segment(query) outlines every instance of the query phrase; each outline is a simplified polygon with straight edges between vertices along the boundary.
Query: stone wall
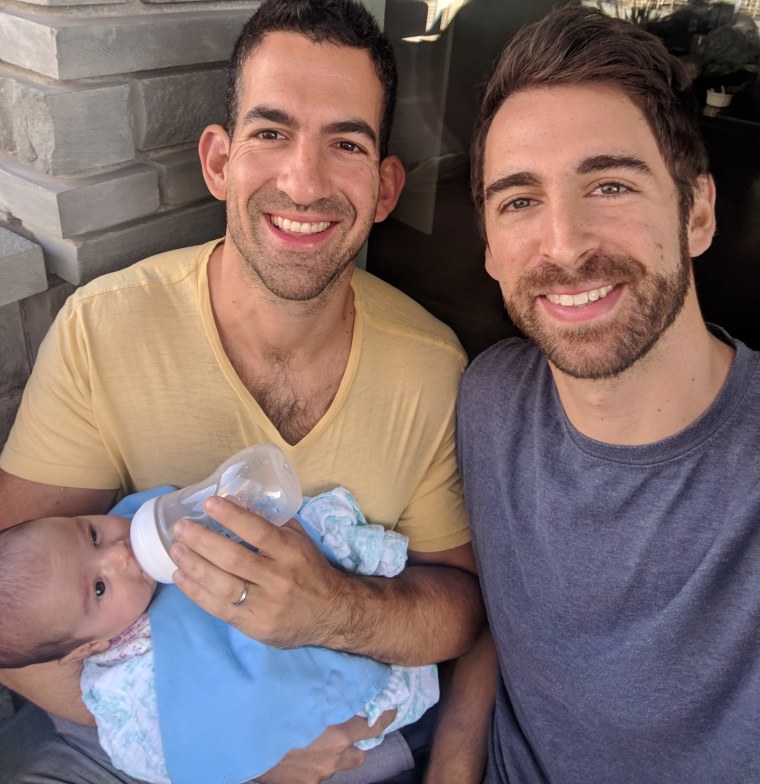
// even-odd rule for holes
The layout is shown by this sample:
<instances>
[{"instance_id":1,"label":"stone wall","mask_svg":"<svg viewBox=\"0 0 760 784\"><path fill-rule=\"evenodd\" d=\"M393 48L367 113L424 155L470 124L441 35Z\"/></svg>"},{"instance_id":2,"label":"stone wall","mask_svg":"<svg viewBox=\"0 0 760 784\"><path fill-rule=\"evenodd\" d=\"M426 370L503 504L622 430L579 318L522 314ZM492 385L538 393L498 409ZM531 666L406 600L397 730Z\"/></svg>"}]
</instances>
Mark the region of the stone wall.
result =
<instances>
[{"instance_id":1,"label":"stone wall","mask_svg":"<svg viewBox=\"0 0 760 784\"><path fill-rule=\"evenodd\" d=\"M196 143L203 126L224 118L224 64L242 25L258 4L254 0L162 2L151 0L44 0L25 2L5 0L0 11L0 445L4 443L39 344L62 302L75 287L97 276L162 250L202 242L224 232L223 206L208 195L197 160Z\"/></svg>"}]
</instances>

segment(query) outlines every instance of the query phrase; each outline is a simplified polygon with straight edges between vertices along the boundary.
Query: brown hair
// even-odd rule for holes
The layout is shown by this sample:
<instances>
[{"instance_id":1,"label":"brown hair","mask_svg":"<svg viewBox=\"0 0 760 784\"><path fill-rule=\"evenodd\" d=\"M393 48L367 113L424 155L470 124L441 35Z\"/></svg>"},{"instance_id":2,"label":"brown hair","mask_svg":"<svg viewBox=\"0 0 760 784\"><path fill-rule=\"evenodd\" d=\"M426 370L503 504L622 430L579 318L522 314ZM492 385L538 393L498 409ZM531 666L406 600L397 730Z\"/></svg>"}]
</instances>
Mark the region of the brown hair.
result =
<instances>
[{"instance_id":1,"label":"brown hair","mask_svg":"<svg viewBox=\"0 0 760 784\"><path fill-rule=\"evenodd\" d=\"M392 48L371 13L360 3L350 0L265 0L244 27L236 43L227 68L226 109L227 113L226 128L229 135L233 135L239 114L240 86L243 68L247 59L268 33L279 32L290 32L302 35L315 43L327 43L367 50L383 89L384 98L380 127L379 149L382 158L386 156L395 106L397 87L397 72Z\"/></svg>"},{"instance_id":2,"label":"brown hair","mask_svg":"<svg viewBox=\"0 0 760 784\"><path fill-rule=\"evenodd\" d=\"M46 600L49 590L49 555L39 537L34 536L35 524L33 520L18 524L0 532L0 668L15 668L60 659L87 641L75 639L70 635L48 628L37 611Z\"/></svg>"},{"instance_id":3,"label":"brown hair","mask_svg":"<svg viewBox=\"0 0 760 784\"><path fill-rule=\"evenodd\" d=\"M679 211L684 222L692 210L697 177L708 172L708 157L696 123L696 104L689 88L690 79L684 65L669 53L659 38L626 21L606 16L599 10L574 6L554 10L541 20L519 31L502 53L486 89L472 139L471 156L471 187L482 231L484 198L483 168L486 138L494 117L506 99L515 92L538 87L596 82L619 88L636 104L645 116L679 193Z\"/></svg>"}]
</instances>

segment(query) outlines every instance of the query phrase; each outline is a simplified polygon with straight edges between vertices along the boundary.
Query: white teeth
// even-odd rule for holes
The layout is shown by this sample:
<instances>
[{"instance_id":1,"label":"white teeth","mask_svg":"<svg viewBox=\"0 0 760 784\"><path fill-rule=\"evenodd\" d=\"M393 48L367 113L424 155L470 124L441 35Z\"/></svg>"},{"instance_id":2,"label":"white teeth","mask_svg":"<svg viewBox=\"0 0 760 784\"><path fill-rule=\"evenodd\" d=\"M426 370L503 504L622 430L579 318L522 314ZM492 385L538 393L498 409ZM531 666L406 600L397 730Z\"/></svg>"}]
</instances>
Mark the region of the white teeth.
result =
<instances>
[{"instance_id":1,"label":"white teeth","mask_svg":"<svg viewBox=\"0 0 760 784\"><path fill-rule=\"evenodd\" d=\"M546 298L554 304L571 307L580 307L592 302L602 299L610 293L614 287L609 285L604 287L583 292L574 295L566 294L554 294L552 293L546 294Z\"/></svg>"},{"instance_id":2,"label":"white teeth","mask_svg":"<svg viewBox=\"0 0 760 784\"><path fill-rule=\"evenodd\" d=\"M273 225L285 231L305 235L309 235L325 231L330 225L330 221L311 223L295 221L277 216L272 215L270 219Z\"/></svg>"}]
</instances>

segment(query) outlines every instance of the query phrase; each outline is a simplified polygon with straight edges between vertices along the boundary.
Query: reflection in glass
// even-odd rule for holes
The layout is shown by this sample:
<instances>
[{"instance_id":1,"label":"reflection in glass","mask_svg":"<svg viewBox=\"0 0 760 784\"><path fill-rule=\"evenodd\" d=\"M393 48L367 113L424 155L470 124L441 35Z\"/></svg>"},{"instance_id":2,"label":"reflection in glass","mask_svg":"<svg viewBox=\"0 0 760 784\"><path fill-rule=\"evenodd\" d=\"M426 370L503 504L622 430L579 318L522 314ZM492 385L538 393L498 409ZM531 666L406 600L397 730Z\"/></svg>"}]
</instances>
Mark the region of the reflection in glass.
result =
<instances>
[{"instance_id":1,"label":"reflection in glass","mask_svg":"<svg viewBox=\"0 0 760 784\"><path fill-rule=\"evenodd\" d=\"M471 357L501 337L516 333L504 311L498 286L485 272L483 262L484 243L479 235L469 193L469 139L478 109L481 90L501 49L519 27L541 17L557 0L476 0L439 3L416 0L387 0L385 11L385 29L394 47L399 67L399 101L390 150L401 158L407 169L407 186L392 217L375 227L369 245L367 268L411 295L456 331Z\"/></svg>"}]
</instances>

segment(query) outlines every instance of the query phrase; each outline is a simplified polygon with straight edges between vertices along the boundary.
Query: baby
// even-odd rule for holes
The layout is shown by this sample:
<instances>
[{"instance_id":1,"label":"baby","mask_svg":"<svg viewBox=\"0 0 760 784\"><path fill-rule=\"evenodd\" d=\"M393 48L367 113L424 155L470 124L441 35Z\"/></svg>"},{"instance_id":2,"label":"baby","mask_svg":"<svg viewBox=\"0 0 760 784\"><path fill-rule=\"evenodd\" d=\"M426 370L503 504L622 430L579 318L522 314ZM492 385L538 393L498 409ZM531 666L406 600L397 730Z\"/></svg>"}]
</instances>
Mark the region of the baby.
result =
<instances>
[{"instance_id":1,"label":"baby","mask_svg":"<svg viewBox=\"0 0 760 784\"><path fill-rule=\"evenodd\" d=\"M157 584L142 571L131 550L128 517L151 492L125 498L109 515L35 519L0 532L0 667L19 667L46 661L83 661L82 696L98 725L99 739L116 767L137 778L151 782L248 780L273 767L290 749L307 745L324 729L357 713L370 717L370 725L384 710L397 709L397 716L386 733L417 720L438 698L436 667L394 668L362 657L316 648L281 650L260 644L211 616L186 599L175 586L162 586L148 617L147 611ZM345 570L391 576L404 567L406 538L366 523L350 493L340 488L306 501L299 514L312 529L308 534ZM197 725L198 711L187 717L186 704L203 707L204 725L212 731L200 734L198 743L188 742L189 724ZM230 750L204 749L202 742L233 738L236 731L244 738ZM363 743L367 749L381 740L382 736Z\"/></svg>"},{"instance_id":2,"label":"baby","mask_svg":"<svg viewBox=\"0 0 760 784\"><path fill-rule=\"evenodd\" d=\"M156 588L155 582L142 572L132 553L129 541L130 521L124 517L112 515L66 518L47 518L29 521L0 532L0 666L19 667L39 662L79 660L109 648L111 640L123 632L146 611Z\"/></svg>"}]
</instances>

